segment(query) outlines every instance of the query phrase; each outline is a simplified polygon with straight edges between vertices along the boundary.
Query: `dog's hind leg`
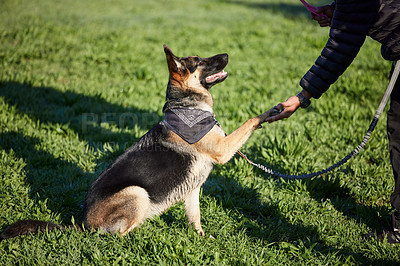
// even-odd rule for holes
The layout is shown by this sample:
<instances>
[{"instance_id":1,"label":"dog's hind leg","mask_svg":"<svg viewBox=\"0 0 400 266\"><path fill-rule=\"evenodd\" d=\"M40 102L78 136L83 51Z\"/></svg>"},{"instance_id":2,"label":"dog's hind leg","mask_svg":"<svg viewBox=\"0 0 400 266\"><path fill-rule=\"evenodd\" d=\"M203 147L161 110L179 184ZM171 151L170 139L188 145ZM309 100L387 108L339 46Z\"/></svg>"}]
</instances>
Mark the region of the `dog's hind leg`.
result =
<instances>
[{"instance_id":1,"label":"dog's hind leg","mask_svg":"<svg viewBox=\"0 0 400 266\"><path fill-rule=\"evenodd\" d=\"M125 235L138 226L145 220L150 204L150 200L147 192L142 188L133 186L123 189L112 196L98 203L96 207L92 211L88 212L86 219L88 225L99 229L103 232L108 232L108 233Z\"/></svg>"},{"instance_id":2,"label":"dog's hind leg","mask_svg":"<svg viewBox=\"0 0 400 266\"><path fill-rule=\"evenodd\" d=\"M185 198L184 202L186 214L188 221L189 224L193 224L199 235L203 236L205 235L202 228L201 223L201 217L199 203L199 197L200 187L199 187L194 190Z\"/></svg>"}]
</instances>

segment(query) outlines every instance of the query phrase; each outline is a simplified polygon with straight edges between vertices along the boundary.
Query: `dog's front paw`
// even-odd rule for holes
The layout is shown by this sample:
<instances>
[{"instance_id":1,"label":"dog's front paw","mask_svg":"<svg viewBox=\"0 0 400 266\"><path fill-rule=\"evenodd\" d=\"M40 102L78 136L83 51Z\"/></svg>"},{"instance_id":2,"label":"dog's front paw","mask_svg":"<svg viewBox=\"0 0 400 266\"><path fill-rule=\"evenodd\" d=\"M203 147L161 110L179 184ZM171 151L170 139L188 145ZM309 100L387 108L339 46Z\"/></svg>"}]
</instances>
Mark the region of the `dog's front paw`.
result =
<instances>
[{"instance_id":1,"label":"dog's front paw","mask_svg":"<svg viewBox=\"0 0 400 266\"><path fill-rule=\"evenodd\" d=\"M276 105L278 106L275 106L259 116L259 117L261 121L259 122L263 123L266 122L266 119L273 116L280 114L284 109L281 105Z\"/></svg>"},{"instance_id":2,"label":"dog's front paw","mask_svg":"<svg viewBox=\"0 0 400 266\"><path fill-rule=\"evenodd\" d=\"M284 109L281 105L276 105L278 106L275 106L264 113L263 114L265 117L266 118L280 114Z\"/></svg>"},{"instance_id":3,"label":"dog's front paw","mask_svg":"<svg viewBox=\"0 0 400 266\"><path fill-rule=\"evenodd\" d=\"M276 106L275 106L269 110L268 109L267 113L269 112L268 118L269 117L274 116L280 114L283 110L284 112L284 110L283 106L279 105L278 105Z\"/></svg>"},{"instance_id":4,"label":"dog's front paw","mask_svg":"<svg viewBox=\"0 0 400 266\"><path fill-rule=\"evenodd\" d=\"M198 229L196 229L198 234L200 234L198 235L204 237L205 235L205 234L202 228Z\"/></svg>"}]
</instances>

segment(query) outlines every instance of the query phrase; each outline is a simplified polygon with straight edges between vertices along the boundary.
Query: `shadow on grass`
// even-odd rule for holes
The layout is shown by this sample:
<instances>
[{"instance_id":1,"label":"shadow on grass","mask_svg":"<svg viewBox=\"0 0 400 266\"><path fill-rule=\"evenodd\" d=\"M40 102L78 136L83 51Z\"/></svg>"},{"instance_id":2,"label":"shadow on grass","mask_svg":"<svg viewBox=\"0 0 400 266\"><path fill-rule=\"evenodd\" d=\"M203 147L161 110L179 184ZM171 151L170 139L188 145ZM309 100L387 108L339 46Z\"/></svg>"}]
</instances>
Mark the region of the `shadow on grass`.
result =
<instances>
[{"instance_id":1,"label":"shadow on grass","mask_svg":"<svg viewBox=\"0 0 400 266\"><path fill-rule=\"evenodd\" d=\"M32 120L47 124L57 124L66 125L77 133L80 139L86 141L92 146L96 148L103 143L124 142L130 144L136 141L136 139L132 139L132 135L128 133L114 132L103 125L108 124L119 128L133 128L137 126L141 129L148 130L163 118L156 113L150 112L133 107L126 107L116 104L109 103L99 95L91 96L68 91L62 92L50 87L36 87L24 84L13 82L0 82L0 97L4 97L7 103L16 107L17 111L21 114L27 114Z\"/></svg>"},{"instance_id":2,"label":"shadow on grass","mask_svg":"<svg viewBox=\"0 0 400 266\"><path fill-rule=\"evenodd\" d=\"M134 136L130 133L120 132L114 132L103 125L110 124L117 128L126 128L131 129L135 127L145 130L149 129L162 119L158 114L131 107L125 107L107 102L100 95L89 96L73 92L62 92L50 87L36 87L14 82L0 82L0 97L4 98L7 104L14 106L18 114L27 115L33 121L53 130L66 128L68 132L71 128L78 135L80 139L86 142L95 149L102 149L105 143L118 147L113 153L102 159L108 161L112 160L138 139L139 136ZM55 157L46 151L38 149L41 141L39 138L31 137L18 132L0 133L0 147L8 152L12 149L18 157L22 158L26 164L26 180L31 187L30 198L37 200L53 199L48 202L48 208L57 213L61 213L64 222L70 222L71 215L80 216L74 209L78 208L83 202L84 196L91 183L97 177L92 174L86 173L77 165Z\"/></svg>"},{"instance_id":3,"label":"shadow on grass","mask_svg":"<svg viewBox=\"0 0 400 266\"><path fill-rule=\"evenodd\" d=\"M275 243L280 246L280 242L297 243L300 239L307 249L326 255L331 254L338 254L343 261L350 255L358 262L369 265L395 265L398 263L395 257L391 260L385 259L371 259L366 257L364 253L354 251L345 247L339 249L335 247L327 245L321 237L321 233L316 226L306 226L299 223L293 223L279 211L281 208L278 202L272 202L264 203L259 200L259 196L256 189L248 188L243 186L233 179L225 178L212 173L209 178L203 186L204 193L217 199L223 208L239 211L242 217L231 216L233 219L237 219L237 222L243 224L243 228L239 228L239 230L244 229L249 237L261 239L269 243ZM368 216L376 210L372 209L368 211ZM288 246L288 252L293 252ZM302 250L298 250L299 254L300 257ZM243 216L245 221L243 222Z\"/></svg>"},{"instance_id":4,"label":"shadow on grass","mask_svg":"<svg viewBox=\"0 0 400 266\"><path fill-rule=\"evenodd\" d=\"M310 180L305 180L303 181L306 185L311 197L320 202L326 201L328 198L336 210L342 213L349 218L365 224L374 231L381 231L385 227L390 227L390 221L387 207L383 206L367 206L357 203L355 199L352 196L351 189L344 185L340 184L339 176L330 173L330 177L325 176ZM380 217L380 215L387 213L386 217Z\"/></svg>"},{"instance_id":5,"label":"shadow on grass","mask_svg":"<svg viewBox=\"0 0 400 266\"><path fill-rule=\"evenodd\" d=\"M77 165L55 157L51 154L36 147L41 144L39 139L33 137L25 136L20 133L14 132L8 132L6 133L0 133L0 148L9 153L12 149L16 156L23 159L26 164L24 168L27 174L25 182L29 184L30 190L29 194L32 199L38 200L51 199L47 203L47 207L56 213L60 213L64 223L69 223L71 216L79 217L82 215L77 210L82 203L89 185L91 179L89 174L85 174Z\"/></svg>"}]
</instances>

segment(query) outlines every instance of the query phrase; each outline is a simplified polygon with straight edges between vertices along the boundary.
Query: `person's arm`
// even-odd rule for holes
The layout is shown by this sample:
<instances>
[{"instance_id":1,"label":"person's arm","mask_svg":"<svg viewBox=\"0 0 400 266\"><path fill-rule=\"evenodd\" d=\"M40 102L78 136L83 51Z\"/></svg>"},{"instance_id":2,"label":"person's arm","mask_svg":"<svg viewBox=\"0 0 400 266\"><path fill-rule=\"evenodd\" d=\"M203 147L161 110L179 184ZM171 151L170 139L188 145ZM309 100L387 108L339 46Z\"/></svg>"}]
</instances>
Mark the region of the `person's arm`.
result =
<instances>
[{"instance_id":1,"label":"person's arm","mask_svg":"<svg viewBox=\"0 0 400 266\"><path fill-rule=\"evenodd\" d=\"M360 49L363 44L370 29L376 19L380 4L380 0L366 0L350 1L343 0L336 2L336 6L332 22L328 41L315 63L303 77L300 82L300 86L311 94L313 98L319 98L343 73L352 62L357 55Z\"/></svg>"},{"instance_id":2,"label":"person's arm","mask_svg":"<svg viewBox=\"0 0 400 266\"><path fill-rule=\"evenodd\" d=\"M379 9L379 0L361 0L349 2L345 0L337 0L336 6L331 24L330 37L327 43L315 63L303 77L300 82L300 86L304 89L302 92L303 96L318 99L343 73L352 62L358 53L366 38L368 32L376 18L377 13ZM285 108L281 114L268 118L267 121L271 122L290 117L300 106L300 102L296 96L292 96L287 101L280 104L280 106Z\"/></svg>"}]
</instances>

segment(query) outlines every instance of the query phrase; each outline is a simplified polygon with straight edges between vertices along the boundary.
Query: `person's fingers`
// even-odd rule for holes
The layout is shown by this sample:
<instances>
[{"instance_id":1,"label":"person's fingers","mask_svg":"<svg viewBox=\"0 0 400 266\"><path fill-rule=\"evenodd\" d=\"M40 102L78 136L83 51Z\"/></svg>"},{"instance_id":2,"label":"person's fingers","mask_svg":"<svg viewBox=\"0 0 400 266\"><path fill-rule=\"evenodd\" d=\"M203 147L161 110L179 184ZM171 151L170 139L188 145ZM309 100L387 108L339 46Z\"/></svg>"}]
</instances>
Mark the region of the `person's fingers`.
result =
<instances>
[{"instance_id":1,"label":"person's fingers","mask_svg":"<svg viewBox=\"0 0 400 266\"><path fill-rule=\"evenodd\" d=\"M329 26L331 22L331 19L328 18L328 19L321 16L318 16L313 14L313 15L312 19L318 22L321 27Z\"/></svg>"},{"instance_id":2,"label":"person's fingers","mask_svg":"<svg viewBox=\"0 0 400 266\"><path fill-rule=\"evenodd\" d=\"M325 20L325 18L321 16L318 16L312 13L311 14L311 18L314 20L318 21Z\"/></svg>"},{"instance_id":3,"label":"person's fingers","mask_svg":"<svg viewBox=\"0 0 400 266\"><path fill-rule=\"evenodd\" d=\"M318 7L316 11L317 14L312 13L309 14L311 14L311 18L319 23L320 27L324 27L329 26L331 25L331 21L333 16L333 11L331 7L329 6L320 6L322 7ZM320 17L318 14L321 14Z\"/></svg>"},{"instance_id":4,"label":"person's fingers","mask_svg":"<svg viewBox=\"0 0 400 266\"><path fill-rule=\"evenodd\" d=\"M321 22L319 23L320 27L326 27L331 25L330 22L331 21L327 21L325 22Z\"/></svg>"}]
</instances>

